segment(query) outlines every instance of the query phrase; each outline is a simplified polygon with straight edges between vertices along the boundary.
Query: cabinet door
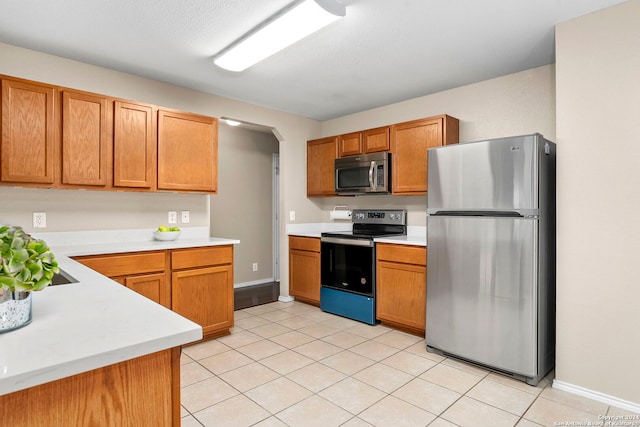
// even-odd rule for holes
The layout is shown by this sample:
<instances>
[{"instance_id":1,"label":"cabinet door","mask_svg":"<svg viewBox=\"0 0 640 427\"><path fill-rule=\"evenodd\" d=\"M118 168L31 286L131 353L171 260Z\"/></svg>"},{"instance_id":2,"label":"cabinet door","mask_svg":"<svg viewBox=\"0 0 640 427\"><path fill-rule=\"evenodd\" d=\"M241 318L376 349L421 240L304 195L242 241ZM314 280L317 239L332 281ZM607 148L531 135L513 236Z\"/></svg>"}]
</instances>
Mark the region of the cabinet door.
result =
<instances>
[{"instance_id":1,"label":"cabinet door","mask_svg":"<svg viewBox=\"0 0 640 427\"><path fill-rule=\"evenodd\" d=\"M338 156L341 157L361 154L363 153L362 138L362 132L349 133L351 134L340 135L338 138Z\"/></svg>"},{"instance_id":2,"label":"cabinet door","mask_svg":"<svg viewBox=\"0 0 640 427\"><path fill-rule=\"evenodd\" d=\"M423 336L425 332L426 306L426 247L386 244L379 243L376 247L377 291L376 306L377 318L383 321Z\"/></svg>"},{"instance_id":3,"label":"cabinet door","mask_svg":"<svg viewBox=\"0 0 640 427\"><path fill-rule=\"evenodd\" d=\"M106 186L109 181L111 163L109 159L111 150L110 115L107 99L102 96L64 90L63 95L62 115L63 119L62 130L62 184L89 186Z\"/></svg>"},{"instance_id":4,"label":"cabinet door","mask_svg":"<svg viewBox=\"0 0 640 427\"><path fill-rule=\"evenodd\" d=\"M459 135L459 120L453 117L444 115L435 117L397 124L391 126L391 149L393 156L393 194L424 194L427 190L427 149L439 146L458 143Z\"/></svg>"},{"instance_id":5,"label":"cabinet door","mask_svg":"<svg viewBox=\"0 0 640 427\"><path fill-rule=\"evenodd\" d=\"M57 147L57 136L54 116L55 100L57 93L55 87L27 82L4 79L2 83L2 108L1 127L2 131L0 151L1 159L0 177L2 181L22 183L53 184L55 178L54 163Z\"/></svg>"},{"instance_id":6,"label":"cabinet door","mask_svg":"<svg viewBox=\"0 0 640 427\"><path fill-rule=\"evenodd\" d=\"M153 107L144 105L117 101L114 104L114 163L113 167L114 181L114 186L121 187L129 187L145 189L155 189L156 177L156 139L154 129Z\"/></svg>"},{"instance_id":7,"label":"cabinet door","mask_svg":"<svg viewBox=\"0 0 640 427\"><path fill-rule=\"evenodd\" d=\"M291 249L289 261L289 272L290 294L308 302L319 304L320 300L320 252L314 252Z\"/></svg>"},{"instance_id":8,"label":"cabinet door","mask_svg":"<svg viewBox=\"0 0 640 427\"><path fill-rule=\"evenodd\" d=\"M426 267L415 265L379 261L377 267L377 294L376 303L377 317L381 320L386 320L398 325L407 327L424 333L426 313Z\"/></svg>"},{"instance_id":9,"label":"cabinet door","mask_svg":"<svg viewBox=\"0 0 640 427\"><path fill-rule=\"evenodd\" d=\"M233 326L233 265L224 265L222 266L176 271L172 273L171 285L172 289L172 310L185 317L203 326L203 336L207 338L219 332L224 332Z\"/></svg>"},{"instance_id":10,"label":"cabinet door","mask_svg":"<svg viewBox=\"0 0 640 427\"><path fill-rule=\"evenodd\" d=\"M393 166L392 170L393 176L393 194L424 194L427 189L427 148L442 146L442 118L433 119L421 120L399 124L392 126L391 134Z\"/></svg>"},{"instance_id":11,"label":"cabinet door","mask_svg":"<svg viewBox=\"0 0 640 427\"><path fill-rule=\"evenodd\" d=\"M126 277L124 281L126 287L170 309L169 298L169 291L167 284L165 273L158 273L156 274L142 275Z\"/></svg>"},{"instance_id":12,"label":"cabinet door","mask_svg":"<svg viewBox=\"0 0 640 427\"><path fill-rule=\"evenodd\" d=\"M337 152L337 137L329 137L307 142L307 197L322 196L331 196L335 195L335 176L334 171Z\"/></svg>"},{"instance_id":13,"label":"cabinet door","mask_svg":"<svg viewBox=\"0 0 640 427\"><path fill-rule=\"evenodd\" d=\"M159 110L158 115L158 189L186 191L199 191L216 193L217 189L217 169L218 155L217 136L218 132L217 119L193 114L176 112L165 110Z\"/></svg>"},{"instance_id":14,"label":"cabinet door","mask_svg":"<svg viewBox=\"0 0 640 427\"><path fill-rule=\"evenodd\" d=\"M390 129L389 125L384 127L367 130L362 133L363 145L363 152L367 153L389 151L390 149Z\"/></svg>"}]
</instances>

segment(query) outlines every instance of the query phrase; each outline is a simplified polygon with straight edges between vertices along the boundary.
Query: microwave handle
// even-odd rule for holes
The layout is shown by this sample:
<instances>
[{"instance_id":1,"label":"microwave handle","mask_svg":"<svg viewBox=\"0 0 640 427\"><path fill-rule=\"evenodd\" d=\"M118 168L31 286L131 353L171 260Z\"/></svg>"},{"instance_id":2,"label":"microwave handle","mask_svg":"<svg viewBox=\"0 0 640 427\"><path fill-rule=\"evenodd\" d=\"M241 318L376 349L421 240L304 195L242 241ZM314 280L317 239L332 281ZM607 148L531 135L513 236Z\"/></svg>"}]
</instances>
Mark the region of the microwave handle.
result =
<instances>
[{"instance_id":1,"label":"microwave handle","mask_svg":"<svg viewBox=\"0 0 640 427\"><path fill-rule=\"evenodd\" d=\"M376 162L375 161L371 161L368 177L369 177L369 186L373 189L375 189L376 185L374 176L374 172L376 164Z\"/></svg>"}]
</instances>

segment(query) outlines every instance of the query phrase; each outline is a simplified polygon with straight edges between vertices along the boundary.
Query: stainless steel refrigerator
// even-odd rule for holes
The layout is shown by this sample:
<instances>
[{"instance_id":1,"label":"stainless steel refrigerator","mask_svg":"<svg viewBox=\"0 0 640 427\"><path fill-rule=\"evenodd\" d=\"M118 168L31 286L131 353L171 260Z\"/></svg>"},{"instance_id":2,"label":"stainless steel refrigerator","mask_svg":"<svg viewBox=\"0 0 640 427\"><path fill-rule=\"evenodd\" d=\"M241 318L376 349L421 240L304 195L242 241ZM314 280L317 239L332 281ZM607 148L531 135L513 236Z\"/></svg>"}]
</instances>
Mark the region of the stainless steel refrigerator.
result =
<instances>
[{"instance_id":1,"label":"stainless steel refrigerator","mask_svg":"<svg viewBox=\"0 0 640 427\"><path fill-rule=\"evenodd\" d=\"M553 368L555 343L555 145L538 134L528 135L452 145L428 150L427 234L428 250L427 273L426 340L427 350L455 357L498 371L535 385Z\"/></svg>"}]
</instances>

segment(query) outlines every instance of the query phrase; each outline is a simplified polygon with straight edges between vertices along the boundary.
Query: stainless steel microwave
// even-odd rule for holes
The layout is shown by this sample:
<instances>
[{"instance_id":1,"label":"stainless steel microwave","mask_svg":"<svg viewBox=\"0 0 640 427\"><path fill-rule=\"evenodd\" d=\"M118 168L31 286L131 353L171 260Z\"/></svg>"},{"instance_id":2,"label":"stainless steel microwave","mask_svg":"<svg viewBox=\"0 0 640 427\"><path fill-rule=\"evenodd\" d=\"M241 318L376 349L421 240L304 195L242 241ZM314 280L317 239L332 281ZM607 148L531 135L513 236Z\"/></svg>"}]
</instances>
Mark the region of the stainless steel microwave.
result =
<instances>
[{"instance_id":1,"label":"stainless steel microwave","mask_svg":"<svg viewBox=\"0 0 640 427\"><path fill-rule=\"evenodd\" d=\"M340 158L335 160L335 189L338 194L346 195L369 194L387 194L391 192L391 154L387 152L374 153Z\"/></svg>"}]
</instances>

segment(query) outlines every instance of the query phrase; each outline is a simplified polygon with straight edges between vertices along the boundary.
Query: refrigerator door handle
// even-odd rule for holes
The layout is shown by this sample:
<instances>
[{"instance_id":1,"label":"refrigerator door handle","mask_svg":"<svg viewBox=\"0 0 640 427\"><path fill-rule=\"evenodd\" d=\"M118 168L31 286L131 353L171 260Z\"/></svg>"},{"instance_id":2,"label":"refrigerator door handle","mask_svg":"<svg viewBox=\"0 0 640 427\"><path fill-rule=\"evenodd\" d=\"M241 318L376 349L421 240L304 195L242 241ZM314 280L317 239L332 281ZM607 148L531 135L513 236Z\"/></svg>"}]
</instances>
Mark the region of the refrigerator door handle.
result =
<instances>
[{"instance_id":1,"label":"refrigerator door handle","mask_svg":"<svg viewBox=\"0 0 640 427\"><path fill-rule=\"evenodd\" d=\"M520 212L514 211L458 211L440 210L429 214L432 216L449 216L466 217L471 216L476 217L480 217L484 216L489 217L511 217L520 218L529 217Z\"/></svg>"}]
</instances>

